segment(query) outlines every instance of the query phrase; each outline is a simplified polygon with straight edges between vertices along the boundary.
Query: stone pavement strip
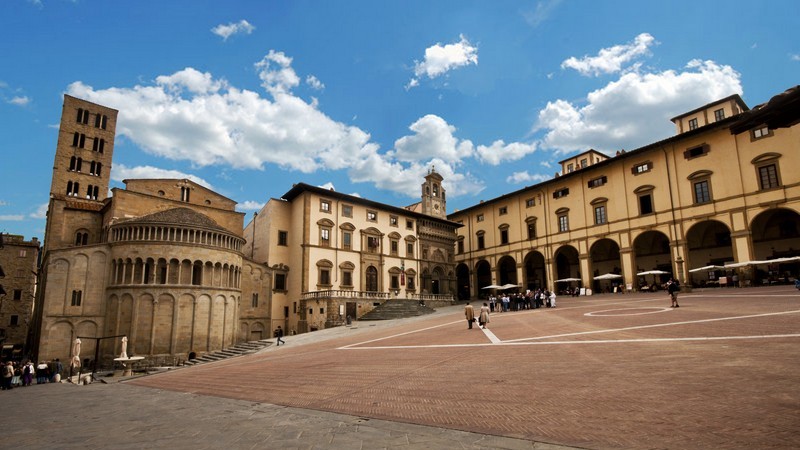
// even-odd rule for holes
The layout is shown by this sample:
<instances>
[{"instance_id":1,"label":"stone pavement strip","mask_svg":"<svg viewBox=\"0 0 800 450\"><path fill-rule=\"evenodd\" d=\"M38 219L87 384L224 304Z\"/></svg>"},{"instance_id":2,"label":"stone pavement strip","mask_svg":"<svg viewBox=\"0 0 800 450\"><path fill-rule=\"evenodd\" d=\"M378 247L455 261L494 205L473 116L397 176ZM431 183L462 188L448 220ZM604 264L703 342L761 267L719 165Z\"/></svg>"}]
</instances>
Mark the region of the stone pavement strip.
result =
<instances>
[{"instance_id":1,"label":"stone pavement strip","mask_svg":"<svg viewBox=\"0 0 800 450\"><path fill-rule=\"evenodd\" d=\"M498 449L521 449L554 450L571 448L518 439L381 420L239 400L153 389L117 382L106 384L96 382L87 386L64 383L17 388L0 393L3 415L3 428L1 448L26 449L138 449L167 448L172 450L191 449Z\"/></svg>"}]
</instances>

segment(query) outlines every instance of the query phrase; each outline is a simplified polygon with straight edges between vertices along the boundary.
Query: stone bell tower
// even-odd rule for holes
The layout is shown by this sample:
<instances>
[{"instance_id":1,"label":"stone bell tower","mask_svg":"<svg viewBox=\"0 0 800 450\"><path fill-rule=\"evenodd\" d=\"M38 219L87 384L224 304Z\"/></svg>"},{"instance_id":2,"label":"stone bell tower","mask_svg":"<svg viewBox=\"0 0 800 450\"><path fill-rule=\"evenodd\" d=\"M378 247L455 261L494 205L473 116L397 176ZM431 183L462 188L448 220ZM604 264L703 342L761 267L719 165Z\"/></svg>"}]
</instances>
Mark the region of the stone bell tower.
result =
<instances>
[{"instance_id":1,"label":"stone bell tower","mask_svg":"<svg viewBox=\"0 0 800 450\"><path fill-rule=\"evenodd\" d=\"M425 178L425 182L422 185L422 213L428 215L446 220L446 203L445 190L442 185L443 178L440 174L436 172L433 165Z\"/></svg>"}]
</instances>

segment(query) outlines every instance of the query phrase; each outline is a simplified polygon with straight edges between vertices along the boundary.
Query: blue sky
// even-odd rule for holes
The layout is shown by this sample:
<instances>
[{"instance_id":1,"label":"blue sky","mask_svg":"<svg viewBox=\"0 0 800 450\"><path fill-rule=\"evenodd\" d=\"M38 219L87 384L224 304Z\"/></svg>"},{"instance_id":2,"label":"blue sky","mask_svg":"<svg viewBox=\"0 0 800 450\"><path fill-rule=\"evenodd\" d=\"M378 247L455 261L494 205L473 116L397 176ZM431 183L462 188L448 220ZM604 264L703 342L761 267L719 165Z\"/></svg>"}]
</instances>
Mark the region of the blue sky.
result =
<instances>
[{"instance_id":1,"label":"blue sky","mask_svg":"<svg viewBox=\"0 0 800 450\"><path fill-rule=\"evenodd\" d=\"M4 139L0 200L0 232L42 237L63 93L119 109L111 186L123 187L122 179L187 177L239 202L239 210L251 214L272 197L279 197L300 181L398 206L418 202L422 177L432 165L445 177L449 212L552 178L562 158L592 148L611 154L620 149L634 149L674 134L670 118L736 92L752 107L800 82L800 1L758 1L667 2L546 0L542 1L173 1L5 0L0 3L0 113Z\"/></svg>"}]
</instances>

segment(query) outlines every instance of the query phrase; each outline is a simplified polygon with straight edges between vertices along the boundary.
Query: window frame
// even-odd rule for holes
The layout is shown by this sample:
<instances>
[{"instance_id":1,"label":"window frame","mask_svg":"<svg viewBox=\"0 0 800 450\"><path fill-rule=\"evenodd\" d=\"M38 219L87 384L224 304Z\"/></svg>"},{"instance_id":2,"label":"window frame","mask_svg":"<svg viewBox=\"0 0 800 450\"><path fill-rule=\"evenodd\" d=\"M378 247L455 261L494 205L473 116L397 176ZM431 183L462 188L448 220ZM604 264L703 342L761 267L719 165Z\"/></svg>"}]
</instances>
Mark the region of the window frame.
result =
<instances>
[{"instance_id":1,"label":"window frame","mask_svg":"<svg viewBox=\"0 0 800 450\"><path fill-rule=\"evenodd\" d=\"M566 212L562 212L564 213L557 214L558 228L558 232L560 233L569 232L569 224L568 213Z\"/></svg>"},{"instance_id":2,"label":"window frame","mask_svg":"<svg viewBox=\"0 0 800 450\"><path fill-rule=\"evenodd\" d=\"M320 203L319 208L320 212L328 213L332 213L331 207L332 203L330 200L326 199L320 199Z\"/></svg>"},{"instance_id":3,"label":"window frame","mask_svg":"<svg viewBox=\"0 0 800 450\"><path fill-rule=\"evenodd\" d=\"M536 223L537 219L534 217L530 217L526 219L526 226L527 240L532 240L537 239L536 227Z\"/></svg>"},{"instance_id":4,"label":"window frame","mask_svg":"<svg viewBox=\"0 0 800 450\"><path fill-rule=\"evenodd\" d=\"M654 199L652 190L648 190L648 191L637 193L637 200L639 211L639 216L645 216L655 214L655 210ZM643 200L647 198L648 200L650 210L647 212L643 212Z\"/></svg>"},{"instance_id":5,"label":"window frame","mask_svg":"<svg viewBox=\"0 0 800 450\"><path fill-rule=\"evenodd\" d=\"M607 208L605 203L594 206L594 225L603 225L608 223Z\"/></svg>"},{"instance_id":6,"label":"window frame","mask_svg":"<svg viewBox=\"0 0 800 450\"><path fill-rule=\"evenodd\" d=\"M287 292L287 288L288 278L286 273L276 272L273 275L273 291Z\"/></svg>"},{"instance_id":7,"label":"window frame","mask_svg":"<svg viewBox=\"0 0 800 450\"><path fill-rule=\"evenodd\" d=\"M278 230L278 234L277 243L278 246L288 246L288 231L282 230Z\"/></svg>"},{"instance_id":8,"label":"window frame","mask_svg":"<svg viewBox=\"0 0 800 450\"><path fill-rule=\"evenodd\" d=\"M780 173L779 173L777 161L772 160L756 166L759 188L760 191L766 191L776 189L781 187ZM770 183L767 187L764 183L765 175ZM765 173L764 170L772 168L772 173Z\"/></svg>"},{"instance_id":9,"label":"window frame","mask_svg":"<svg viewBox=\"0 0 800 450\"><path fill-rule=\"evenodd\" d=\"M352 218L353 216L353 206L348 204L344 204L343 206L342 204L342 216L345 217Z\"/></svg>"},{"instance_id":10,"label":"window frame","mask_svg":"<svg viewBox=\"0 0 800 450\"><path fill-rule=\"evenodd\" d=\"M750 134L751 142L774 136L774 130L770 129L767 125L763 125L751 130Z\"/></svg>"},{"instance_id":11,"label":"window frame","mask_svg":"<svg viewBox=\"0 0 800 450\"><path fill-rule=\"evenodd\" d=\"M697 158L702 157L706 155L710 152L710 146L704 142L703 144L692 146L686 149L683 153L685 160L691 160Z\"/></svg>"},{"instance_id":12,"label":"window frame","mask_svg":"<svg viewBox=\"0 0 800 450\"><path fill-rule=\"evenodd\" d=\"M331 232L332 228L328 226L319 226L319 245L322 247L331 247Z\"/></svg>"},{"instance_id":13,"label":"window frame","mask_svg":"<svg viewBox=\"0 0 800 450\"><path fill-rule=\"evenodd\" d=\"M603 185L607 184L607 176L604 175L593 179L590 179L587 184L588 188L592 189L603 186Z\"/></svg>"},{"instance_id":14,"label":"window frame","mask_svg":"<svg viewBox=\"0 0 800 450\"><path fill-rule=\"evenodd\" d=\"M631 169L632 174L636 176L642 174L652 171L653 167L653 163L650 161L645 161L645 162L633 165Z\"/></svg>"}]
</instances>

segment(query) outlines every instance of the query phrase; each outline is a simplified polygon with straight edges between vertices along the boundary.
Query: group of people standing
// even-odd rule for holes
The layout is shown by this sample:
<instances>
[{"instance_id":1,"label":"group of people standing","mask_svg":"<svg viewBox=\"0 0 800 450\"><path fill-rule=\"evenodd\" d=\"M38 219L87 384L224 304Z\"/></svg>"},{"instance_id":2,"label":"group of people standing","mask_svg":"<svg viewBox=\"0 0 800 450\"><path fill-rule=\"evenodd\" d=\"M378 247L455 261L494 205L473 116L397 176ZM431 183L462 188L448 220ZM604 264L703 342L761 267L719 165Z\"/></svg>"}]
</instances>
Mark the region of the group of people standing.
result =
<instances>
[{"instance_id":1,"label":"group of people standing","mask_svg":"<svg viewBox=\"0 0 800 450\"><path fill-rule=\"evenodd\" d=\"M30 360L20 363L13 361L7 361L0 364L0 373L2 380L0 387L3 390L8 390L14 387L27 386L32 386L34 377L36 378L36 384L43 384L51 382L60 382L61 375L64 370L63 364L57 358L49 362L43 361L36 365Z\"/></svg>"},{"instance_id":2,"label":"group of people standing","mask_svg":"<svg viewBox=\"0 0 800 450\"><path fill-rule=\"evenodd\" d=\"M503 294L498 297L493 295L489 297L488 302L483 303L477 316L474 308L469 302L465 306L465 317L468 323L468 329L472 329L474 323L477 322L481 328L488 328L490 313L497 312L501 312L518 311L528 309L535 309L543 307L554 308L556 305L556 294L546 289L539 289L535 291L527 290L525 294L520 293L510 294Z\"/></svg>"},{"instance_id":3,"label":"group of people standing","mask_svg":"<svg viewBox=\"0 0 800 450\"><path fill-rule=\"evenodd\" d=\"M555 307L556 303L556 292L545 289L538 289L534 291L528 290L524 293L503 294L498 297L493 295L489 297L488 302L491 312L501 312L516 311L528 309L535 309L543 307Z\"/></svg>"}]
</instances>

